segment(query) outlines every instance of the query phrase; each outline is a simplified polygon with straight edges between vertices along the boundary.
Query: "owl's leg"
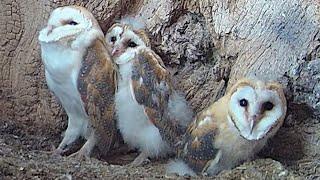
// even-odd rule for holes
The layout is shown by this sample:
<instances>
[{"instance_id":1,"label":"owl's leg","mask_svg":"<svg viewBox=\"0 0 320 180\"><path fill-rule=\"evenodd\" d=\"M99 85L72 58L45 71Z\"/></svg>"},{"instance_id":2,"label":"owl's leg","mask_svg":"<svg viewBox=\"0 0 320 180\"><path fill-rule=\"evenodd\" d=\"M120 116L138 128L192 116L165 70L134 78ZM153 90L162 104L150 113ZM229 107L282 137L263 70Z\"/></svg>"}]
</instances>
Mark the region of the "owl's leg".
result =
<instances>
[{"instance_id":1,"label":"owl's leg","mask_svg":"<svg viewBox=\"0 0 320 180\"><path fill-rule=\"evenodd\" d=\"M90 158L91 153L93 149L97 142L97 140L95 136L94 132L92 132L85 144L84 144L80 150L70 155L69 157L75 157L80 159L85 158Z\"/></svg>"},{"instance_id":2,"label":"owl's leg","mask_svg":"<svg viewBox=\"0 0 320 180\"><path fill-rule=\"evenodd\" d=\"M149 163L150 161L148 158L147 152L146 151L142 151L134 160L134 161L129 164L132 166L141 166L141 165Z\"/></svg>"},{"instance_id":3,"label":"owl's leg","mask_svg":"<svg viewBox=\"0 0 320 180\"><path fill-rule=\"evenodd\" d=\"M62 141L59 145L57 149L53 152L54 154L61 155L67 151L70 147L70 145L76 141L80 136L82 131L83 131L84 120L80 119L77 119L69 117L68 122L68 126L65 133L64 137Z\"/></svg>"}]
</instances>

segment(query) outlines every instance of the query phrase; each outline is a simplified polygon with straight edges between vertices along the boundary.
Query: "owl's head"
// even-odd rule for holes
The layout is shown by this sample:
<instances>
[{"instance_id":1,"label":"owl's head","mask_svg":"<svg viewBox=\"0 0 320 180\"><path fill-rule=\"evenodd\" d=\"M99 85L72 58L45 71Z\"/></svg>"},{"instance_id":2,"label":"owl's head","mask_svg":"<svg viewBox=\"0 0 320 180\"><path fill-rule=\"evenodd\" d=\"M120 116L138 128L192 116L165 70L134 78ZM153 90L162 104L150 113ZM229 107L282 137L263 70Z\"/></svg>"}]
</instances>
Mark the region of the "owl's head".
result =
<instances>
[{"instance_id":1,"label":"owl's head","mask_svg":"<svg viewBox=\"0 0 320 180\"><path fill-rule=\"evenodd\" d=\"M229 118L239 132L241 136L248 140L258 140L265 137L269 137L275 134L276 132L282 124L285 117L287 107L286 106L286 100L284 95L283 90L280 84L273 82L268 83L260 81L251 81L246 79L242 79L232 87L228 93L229 99L228 109L229 113Z\"/></svg>"},{"instance_id":2,"label":"owl's head","mask_svg":"<svg viewBox=\"0 0 320 180\"><path fill-rule=\"evenodd\" d=\"M134 20L128 21L123 20L118 23L114 24L108 31L105 37L106 38L106 42L111 46L112 50L112 55L115 60L116 64L124 64L128 62L134 58L137 51L143 48L151 46L150 45L150 44L148 36L142 25L136 25L138 24Z\"/></svg>"},{"instance_id":3,"label":"owl's head","mask_svg":"<svg viewBox=\"0 0 320 180\"><path fill-rule=\"evenodd\" d=\"M41 30L39 36L39 41L42 43L58 43L62 44L69 45L74 48L87 48L93 40L104 35L98 23L92 14L86 9L82 7L78 6L66 6L57 8L51 13L46 27Z\"/></svg>"}]
</instances>

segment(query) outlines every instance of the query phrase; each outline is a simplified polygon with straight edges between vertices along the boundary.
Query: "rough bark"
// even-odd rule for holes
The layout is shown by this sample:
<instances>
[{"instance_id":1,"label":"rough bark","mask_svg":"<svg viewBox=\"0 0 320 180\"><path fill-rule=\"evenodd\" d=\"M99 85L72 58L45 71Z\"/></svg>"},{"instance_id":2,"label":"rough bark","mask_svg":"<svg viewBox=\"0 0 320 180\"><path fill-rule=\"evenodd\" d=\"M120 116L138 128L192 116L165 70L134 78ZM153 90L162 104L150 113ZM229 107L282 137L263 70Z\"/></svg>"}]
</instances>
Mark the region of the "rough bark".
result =
<instances>
[{"instance_id":1,"label":"rough bark","mask_svg":"<svg viewBox=\"0 0 320 180\"><path fill-rule=\"evenodd\" d=\"M288 101L289 111L284 125L279 132L271 141L269 146L262 152L261 156L275 159L286 165L297 174L305 176L314 177L319 173L320 150L319 146L320 140L320 42L320 2L313 0L227 0L180 1L166 0L136 0L132 1L124 0L90 0L82 1L78 0L20 1L1 0L0 5L0 114L1 129L0 134L13 134L21 138L31 139L25 145L31 149L49 150L51 142L56 145L59 140L59 135L65 128L66 118L65 114L54 96L49 92L44 79L44 70L40 58L40 53L37 38L39 30L44 26L51 10L56 7L71 4L76 4L87 7L95 15L104 31L117 19L127 15L139 17L146 22L146 26L152 40L152 46L172 71L176 80L177 87L186 94L188 100L196 112L200 111L218 98L239 78L245 76L277 80L284 85Z\"/></svg>"}]
</instances>

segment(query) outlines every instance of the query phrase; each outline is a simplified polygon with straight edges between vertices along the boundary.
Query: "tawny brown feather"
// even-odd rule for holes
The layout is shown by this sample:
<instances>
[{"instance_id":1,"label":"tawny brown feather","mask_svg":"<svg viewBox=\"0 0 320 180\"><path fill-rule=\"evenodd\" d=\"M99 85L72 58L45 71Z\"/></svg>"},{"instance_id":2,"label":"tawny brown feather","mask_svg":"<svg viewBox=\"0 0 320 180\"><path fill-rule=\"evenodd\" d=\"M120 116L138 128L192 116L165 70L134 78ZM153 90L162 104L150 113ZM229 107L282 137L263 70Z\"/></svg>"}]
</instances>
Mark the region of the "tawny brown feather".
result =
<instances>
[{"instance_id":1,"label":"tawny brown feather","mask_svg":"<svg viewBox=\"0 0 320 180\"><path fill-rule=\"evenodd\" d=\"M78 87L91 123L95 132L96 136L98 140L98 147L102 153L107 153L111 148L115 140L117 133L116 131L115 108L114 96L116 91L116 81L117 69L115 65L112 61L107 49L107 47L103 39L97 39L88 50L88 53L83 63L80 71L80 75L78 81Z\"/></svg>"},{"instance_id":2,"label":"tawny brown feather","mask_svg":"<svg viewBox=\"0 0 320 180\"><path fill-rule=\"evenodd\" d=\"M239 159L245 160L261 149L269 136L261 138L263 140L249 141L240 136L229 120L233 121L232 117L236 115L231 113L229 106L230 99L233 93L242 86L249 86L253 88L272 90L277 92L281 100L283 114L269 131L267 135L271 133L274 134L275 132L283 122L286 110L286 100L281 85L273 82L269 83L265 83L258 81L257 82L246 79L243 79L238 81L235 85L230 88L226 95L210 106L205 110L196 116L195 120L191 123L182 140L178 137L179 140L175 140L174 142L180 141L181 143L175 147L179 158L183 160L193 171L200 174L206 172L210 174L215 174L225 168L229 168L239 163Z\"/></svg>"},{"instance_id":3,"label":"tawny brown feather","mask_svg":"<svg viewBox=\"0 0 320 180\"><path fill-rule=\"evenodd\" d=\"M172 145L174 145L179 142L178 138L184 133L186 129L178 124L178 120L171 118L168 113L168 107L169 99L173 92L170 73L166 70L160 57L155 53L151 49L145 48L138 53L134 61L132 77L132 86L134 93L135 98L138 103L144 106L145 113L155 126L158 128L164 139Z\"/></svg>"}]
</instances>

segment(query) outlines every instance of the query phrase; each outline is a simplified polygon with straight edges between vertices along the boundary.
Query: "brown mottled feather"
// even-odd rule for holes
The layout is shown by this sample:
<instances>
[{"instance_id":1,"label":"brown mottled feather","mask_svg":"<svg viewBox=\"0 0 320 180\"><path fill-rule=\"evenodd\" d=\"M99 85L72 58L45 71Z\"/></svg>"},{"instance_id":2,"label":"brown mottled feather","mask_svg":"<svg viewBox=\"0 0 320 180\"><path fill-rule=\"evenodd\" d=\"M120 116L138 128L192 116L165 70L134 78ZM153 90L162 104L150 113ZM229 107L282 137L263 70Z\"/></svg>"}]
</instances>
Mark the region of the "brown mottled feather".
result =
<instances>
[{"instance_id":1,"label":"brown mottled feather","mask_svg":"<svg viewBox=\"0 0 320 180\"><path fill-rule=\"evenodd\" d=\"M103 154L108 152L111 148L115 140L116 134L116 123L114 115L115 111L115 107L114 98L116 90L116 67L112 61L108 51L105 43L103 39L97 39L89 49L81 68L78 83L78 87L88 115L89 117L90 123L93 127L96 137L98 141L98 146L100 150Z\"/></svg>"},{"instance_id":2,"label":"brown mottled feather","mask_svg":"<svg viewBox=\"0 0 320 180\"><path fill-rule=\"evenodd\" d=\"M148 35L145 30L134 30L132 31L136 33L134 34L137 34L143 41L147 47L150 47L150 40Z\"/></svg>"},{"instance_id":3,"label":"brown mottled feather","mask_svg":"<svg viewBox=\"0 0 320 180\"><path fill-rule=\"evenodd\" d=\"M171 81L171 77L169 73L165 68L163 63L160 57L149 48L146 48L139 51L136 56L133 63L133 68L131 82L132 89L136 100L139 104L144 106L144 111L147 116L152 123L158 128L160 133L164 140L173 146L181 141L181 137L185 133L185 128L179 125L177 120L173 119L169 116L169 111L168 107L169 99L173 92Z\"/></svg>"},{"instance_id":4,"label":"brown mottled feather","mask_svg":"<svg viewBox=\"0 0 320 180\"><path fill-rule=\"evenodd\" d=\"M218 132L217 126L213 119L214 117L206 111L203 111L200 115L196 116L195 120L190 125L184 137L182 142L178 148L177 146L178 157L184 160L191 168L197 172L201 172L207 165L211 161L215 158L219 150L214 145L214 140L215 136ZM202 121L207 117L211 117L212 119L211 121L207 121L206 125L199 125L201 121Z\"/></svg>"},{"instance_id":5,"label":"brown mottled feather","mask_svg":"<svg viewBox=\"0 0 320 180\"><path fill-rule=\"evenodd\" d=\"M200 113L190 125L183 138L182 143L178 146L177 150L178 154L178 158L181 158L187 164L197 173L204 172L209 167L210 163L214 161L220 150L217 146L217 142L228 142L230 138L234 138L234 135L228 130L229 128L227 117L229 113L228 107L228 103L233 93L240 87L247 86L263 88L272 90L277 91L281 99L284 104L283 108L286 108L286 103L285 97L282 88L280 84L271 82L266 84L258 82L251 81L247 79L242 79L232 86L225 96L221 98L210 106L205 110ZM279 121L274 128L278 128L281 125L284 118L284 114ZM286 113L286 109L282 110Z\"/></svg>"}]
</instances>

